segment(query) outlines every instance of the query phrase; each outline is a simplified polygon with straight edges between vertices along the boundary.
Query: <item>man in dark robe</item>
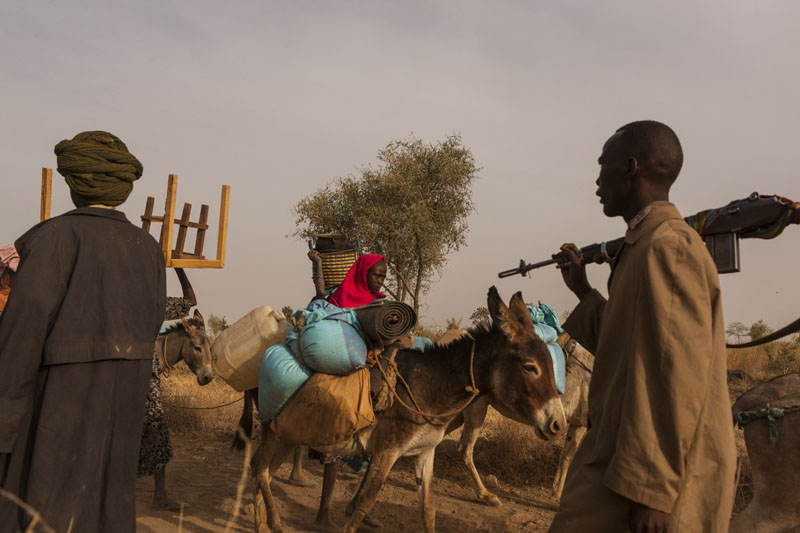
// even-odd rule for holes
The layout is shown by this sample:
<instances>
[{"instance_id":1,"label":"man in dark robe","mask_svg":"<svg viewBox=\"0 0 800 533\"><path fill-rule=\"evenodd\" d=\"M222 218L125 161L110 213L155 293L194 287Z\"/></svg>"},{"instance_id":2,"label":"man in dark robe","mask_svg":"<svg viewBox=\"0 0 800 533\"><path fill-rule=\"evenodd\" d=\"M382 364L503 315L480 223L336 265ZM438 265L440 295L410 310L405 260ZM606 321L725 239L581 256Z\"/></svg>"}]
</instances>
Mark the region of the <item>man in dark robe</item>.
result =
<instances>
[{"instance_id":1,"label":"man in dark robe","mask_svg":"<svg viewBox=\"0 0 800 533\"><path fill-rule=\"evenodd\" d=\"M0 532L25 530L32 517L11 499L23 500L55 531L92 532L135 532L135 488L138 452L154 343L165 314L165 264L158 244L150 235L130 223L115 207L125 201L143 168L121 140L107 132L85 132L55 146L59 171L67 180L76 209L35 226L15 243L21 258L5 310L0 323Z\"/></svg>"}]
</instances>

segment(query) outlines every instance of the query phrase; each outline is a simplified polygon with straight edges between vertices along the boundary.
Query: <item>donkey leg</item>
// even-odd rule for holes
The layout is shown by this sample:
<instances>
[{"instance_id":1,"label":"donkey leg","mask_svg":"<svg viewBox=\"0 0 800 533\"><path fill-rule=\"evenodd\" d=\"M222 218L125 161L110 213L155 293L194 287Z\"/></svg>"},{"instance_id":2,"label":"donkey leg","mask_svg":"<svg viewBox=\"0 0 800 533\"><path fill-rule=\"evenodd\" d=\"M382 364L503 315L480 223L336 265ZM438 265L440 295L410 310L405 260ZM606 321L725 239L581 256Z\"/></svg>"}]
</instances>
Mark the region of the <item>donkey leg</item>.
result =
<instances>
[{"instance_id":1,"label":"donkey leg","mask_svg":"<svg viewBox=\"0 0 800 533\"><path fill-rule=\"evenodd\" d=\"M485 420L488 408L488 397L486 398L481 398L464 410L464 426L458 448L464 462L472 478L478 500L490 506L501 506L501 501L497 496L487 490L474 464L473 454L475 445L481 428Z\"/></svg>"},{"instance_id":2,"label":"donkey leg","mask_svg":"<svg viewBox=\"0 0 800 533\"><path fill-rule=\"evenodd\" d=\"M282 531L280 519L270 486L273 473L273 467L276 468L286 451L267 425L262 425L262 441L253 457L254 473L254 503L255 529L256 533L265 533L269 531L278 533ZM267 529L264 524L264 516L261 511L261 504L262 498L265 505Z\"/></svg>"},{"instance_id":3,"label":"donkey leg","mask_svg":"<svg viewBox=\"0 0 800 533\"><path fill-rule=\"evenodd\" d=\"M292 470L288 479L288 483L302 487L315 487L316 483L308 478L304 471L303 465L304 459L308 454L308 446L296 446L294 452L294 458Z\"/></svg>"},{"instance_id":4,"label":"donkey leg","mask_svg":"<svg viewBox=\"0 0 800 533\"><path fill-rule=\"evenodd\" d=\"M397 459L397 454L390 452L384 452L380 454L375 453L355 497L355 507L353 513L348 520L343 531L346 533L355 533L364 518L373 507L380 491L392 467Z\"/></svg>"},{"instance_id":5,"label":"donkey leg","mask_svg":"<svg viewBox=\"0 0 800 533\"><path fill-rule=\"evenodd\" d=\"M581 442L587 431L586 427L575 424L571 424L568 428L565 445L562 449L559 458L559 464L553 484L552 491L554 496L560 499L561 494L565 483L567 472Z\"/></svg>"},{"instance_id":6,"label":"donkey leg","mask_svg":"<svg viewBox=\"0 0 800 533\"><path fill-rule=\"evenodd\" d=\"M433 471L435 451L435 446L417 456L416 463L416 481L420 507L424 529L428 533L433 533L435 530L435 517L436 511L431 502L430 496L431 492L431 483Z\"/></svg>"},{"instance_id":7,"label":"donkey leg","mask_svg":"<svg viewBox=\"0 0 800 533\"><path fill-rule=\"evenodd\" d=\"M253 402L256 401L258 388L244 391L244 402L242 414L238 423L232 444L231 449L240 451L245 449L245 442L241 436L239 429L241 428L248 440L252 438L253 414Z\"/></svg>"}]
</instances>

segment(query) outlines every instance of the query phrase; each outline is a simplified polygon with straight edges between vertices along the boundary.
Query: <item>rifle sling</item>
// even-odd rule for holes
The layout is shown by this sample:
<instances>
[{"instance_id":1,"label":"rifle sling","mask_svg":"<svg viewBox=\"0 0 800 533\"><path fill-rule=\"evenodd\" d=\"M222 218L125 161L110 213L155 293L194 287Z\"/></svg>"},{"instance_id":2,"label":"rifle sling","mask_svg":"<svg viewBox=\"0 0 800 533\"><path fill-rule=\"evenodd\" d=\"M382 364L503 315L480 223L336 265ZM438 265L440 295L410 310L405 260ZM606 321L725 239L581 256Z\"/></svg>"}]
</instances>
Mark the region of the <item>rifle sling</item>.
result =
<instances>
[{"instance_id":1,"label":"rifle sling","mask_svg":"<svg viewBox=\"0 0 800 533\"><path fill-rule=\"evenodd\" d=\"M726 347L734 349L752 347L768 343L800 330L800 317L798 319L784 327L770 334L758 339L749 342L737 344L726 344Z\"/></svg>"}]
</instances>

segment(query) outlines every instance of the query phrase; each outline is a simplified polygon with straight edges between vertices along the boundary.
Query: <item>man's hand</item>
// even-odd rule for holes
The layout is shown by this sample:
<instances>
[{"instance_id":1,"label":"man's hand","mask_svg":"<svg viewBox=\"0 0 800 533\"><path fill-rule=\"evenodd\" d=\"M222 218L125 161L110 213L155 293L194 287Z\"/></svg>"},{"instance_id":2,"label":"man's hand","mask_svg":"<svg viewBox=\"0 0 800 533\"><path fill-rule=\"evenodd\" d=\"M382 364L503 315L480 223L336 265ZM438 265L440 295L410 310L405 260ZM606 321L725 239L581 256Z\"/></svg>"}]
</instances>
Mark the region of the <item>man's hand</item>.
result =
<instances>
[{"instance_id":1,"label":"man's hand","mask_svg":"<svg viewBox=\"0 0 800 533\"><path fill-rule=\"evenodd\" d=\"M566 285L580 300L593 289L587 279L585 267L581 262L578 256L579 250L575 244L571 243L567 243L561 246L559 253L553 255L552 258L556 260Z\"/></svg>"},{"instance_id":2,"label":"man's hand","mask_svg":"<svg viewBox=\"0 0 800 533\"><path fill-rule=\"evenodd\" d=\"M670 515L635 502L631 502L631 506L629 518L629 529L631 533L668 533L670 520Z\"/></svg>"}]
</instances>

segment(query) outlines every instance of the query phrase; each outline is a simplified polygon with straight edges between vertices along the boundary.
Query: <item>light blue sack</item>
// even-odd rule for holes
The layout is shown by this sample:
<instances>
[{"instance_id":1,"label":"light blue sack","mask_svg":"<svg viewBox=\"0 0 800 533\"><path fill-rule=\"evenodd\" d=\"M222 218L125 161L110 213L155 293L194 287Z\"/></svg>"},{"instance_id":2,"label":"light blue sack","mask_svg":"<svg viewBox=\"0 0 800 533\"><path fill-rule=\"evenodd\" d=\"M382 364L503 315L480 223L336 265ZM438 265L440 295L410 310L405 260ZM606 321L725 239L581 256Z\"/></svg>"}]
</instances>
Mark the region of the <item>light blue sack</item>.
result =
<instances>
[{"instance_id":1,"label":"light blue sack","mask_svg":"<svg viewBox=\"0 0 800 533\"><path fill-rule=\"evenodd\" d=\"M322 299L313 301L307 308L295 311L291 316L295 323L303 322L304 326L297 332L291 325L287 330L285 338L290 350L301 357L308 366L315 371L336 375L345 375L357 369L364 367L366 363L367 349L355 311L338 307ZM298 351L298 335L300 339Z\"/></svg>"},{"instance_id":2,"label":"light blue sack","mask_svg":"<svg viewBox=\"0 0 800 533\"><path fill-rule=\"evenodd\" d=\"M432 340L426 337L420 336L414 336L412 342L412 349L420 351L425 351L429 350L433 348L435 344Z\"/></svg>"},{"instance_id":3,"label":"light blue sack","mask_svg":"<svg viewBox=\"0 0 800 533\"><path fill-rule=\"evenodd\" d=\"M540 302L538 306L527 306L537 334L546 344L550 353L553 364L556 388L561 396L565 393L566 362L562 348L558 345L557 341L559 337L564 331L561 327L559 320L553 308Z\"/></svg>"},{"instance_id":4,"label":"light blue sack","mask_svg":"<svg viewBox=\"0 0 800 533\"><path fill-rule=\"evenodd\" d=\"M267 349L259 367L258 392L258 403L259 417L262 422L274 419L295 393L311 376L313 372L299 363L288 348L287 343L272 346Z\"/></svg>"},{"instance_id":5,"label":"light blue sack","mask_svg":"<svg viewBox=\"0 0 800 533\"><path fill-rule=\"evenodd\" d=\"M335 375L345 375L357 369L364 367L366 363L367 349L365 342L358 331L345 321L328 318L305 326L300 333L300 351L304 362L315 371Z\"/></svg>"}]
</instances>

